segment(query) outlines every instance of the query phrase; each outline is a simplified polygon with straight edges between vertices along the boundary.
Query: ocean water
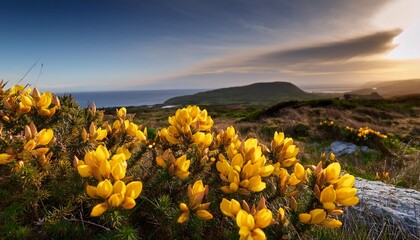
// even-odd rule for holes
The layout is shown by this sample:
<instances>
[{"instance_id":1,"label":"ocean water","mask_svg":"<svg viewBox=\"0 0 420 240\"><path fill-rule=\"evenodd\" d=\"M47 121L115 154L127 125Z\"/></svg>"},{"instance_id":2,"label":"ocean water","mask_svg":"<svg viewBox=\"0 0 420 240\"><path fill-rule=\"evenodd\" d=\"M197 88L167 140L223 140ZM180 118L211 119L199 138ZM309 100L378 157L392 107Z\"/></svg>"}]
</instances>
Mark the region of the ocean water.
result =
<instances>
[{"instance_id":1,"label":"ocean water","mask_svg":"<svg viewBox=\"0 0 420 240\"><path fill-rule=\"evenodd\" d=\"M162 104L167 100L174 97L178 96L189 95L204 91L207 91L204 89L178 89L174 90L144 90L122 91L93 92L84 92L62 93L58 95L72 95L78 103L80 107L87 107L90 102L94 102L97 108L111 107L134 106L138 106Z\"/></svg>"}]
</instances>

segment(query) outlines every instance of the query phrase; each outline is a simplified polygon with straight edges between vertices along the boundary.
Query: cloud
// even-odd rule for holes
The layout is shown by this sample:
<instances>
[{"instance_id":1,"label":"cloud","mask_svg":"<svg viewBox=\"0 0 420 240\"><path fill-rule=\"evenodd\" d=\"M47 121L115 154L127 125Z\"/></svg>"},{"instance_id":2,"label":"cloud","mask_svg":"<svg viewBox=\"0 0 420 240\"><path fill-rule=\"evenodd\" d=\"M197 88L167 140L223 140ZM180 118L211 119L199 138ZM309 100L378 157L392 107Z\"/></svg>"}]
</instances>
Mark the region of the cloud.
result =
<instances>
[{"instance_id":1,"label":"cloud","mask_svg":"<svg viewBox=\"0 0 420 240\"><path fill-rule=\"evenodd\" d=\"M262 55L255 60L259 61L282 61L286 59L290 61L313 61L311 60L320 61L330 61L347 60L355 57L366 56L390 51L396 46L392 44L392 40L401 33L400 29L379 32L364 36L341 41L319 45L312 46L288 50L282 51L283 50Z\"/></svg>"},{"instance_id":2,"label":"cloud","mask_svg":"<svg viewBox=\"0 0 420 240\"><path fill-rule=\"evenodd\" d=\"M302 47L286 49L260 50L249 54L239 54L236 56L213 60L191 69L193 74L231 72L271 72L286 71L291 69L298 70L299 68L316 69L314 66L318 66L328 64L341 64L351 62L352 59L370 57L380 54L384 54L396 47L392 44L392 40L401 33L400 29L377 32L367 35L339 41Z\"/></svg>"}]
</instances>

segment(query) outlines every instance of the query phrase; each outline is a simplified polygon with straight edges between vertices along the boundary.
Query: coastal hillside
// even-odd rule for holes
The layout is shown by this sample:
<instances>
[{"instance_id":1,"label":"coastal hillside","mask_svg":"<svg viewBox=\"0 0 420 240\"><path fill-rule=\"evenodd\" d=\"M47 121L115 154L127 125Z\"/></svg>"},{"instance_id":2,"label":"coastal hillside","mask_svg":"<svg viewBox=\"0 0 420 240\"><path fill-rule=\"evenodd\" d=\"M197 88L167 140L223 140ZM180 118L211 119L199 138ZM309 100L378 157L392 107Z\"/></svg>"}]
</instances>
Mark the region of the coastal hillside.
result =
<instances>
[{"instance_id":1,"label":"coastal hillside","mask_svg":"<svg viewBox=\"0 0 420 240\"><path fill-rule=\"evenodd\" d=\"M350 94L368 95L375 92L382 96L386 98L405 95L420 94L420 79L411 79L409 80L383 81L379 82L369 82L363 85L360 89L350 92Z\"/></svg>"},{"instance_id":2,"label":"coastal hillside","mask_svg":"<svg viewBox=\"0 0 420 240\"><path fill-rule=\"evenodd\" d=\"M245 104L249 105L272 104L284 101L297 100L307 100L316 98L316 95L305 92L291 83L287 82L271 82L267 83L256 83L249 85L236 87L224 88L198 93L191 95L176 97L170 99L163 103L166 105L177 105L196 104L200 105L221 104Z\"/></svg>"}]
</instances>

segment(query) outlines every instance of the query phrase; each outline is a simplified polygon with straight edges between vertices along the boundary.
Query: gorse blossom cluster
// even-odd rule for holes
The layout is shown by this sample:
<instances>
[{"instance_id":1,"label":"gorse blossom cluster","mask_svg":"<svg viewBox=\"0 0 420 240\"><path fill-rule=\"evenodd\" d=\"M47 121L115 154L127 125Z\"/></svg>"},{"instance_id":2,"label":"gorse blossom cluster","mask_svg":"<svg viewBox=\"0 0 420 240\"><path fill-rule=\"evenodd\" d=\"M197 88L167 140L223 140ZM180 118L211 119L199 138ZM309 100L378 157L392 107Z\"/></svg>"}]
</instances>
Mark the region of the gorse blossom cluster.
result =
<instances>
[{"instance_id":1,"label":"gorse blossom cluster","mask_svg":"<svg viewBox=\"0 0 420 240\"><path fill-rule=\"evenodd\" d=\"M26 222L37 222L37 227L49 230L49 226L43 222L69 221L73 223L90 224L91 230L83 230L84 234L91 233L93 237L101 229L121 231L129 226L140 236L170 238L182 236L190 238L221 238L258 239L290 237L296 230L300 234L314 224L334 229L343 225L337 216L343 214L346 208L358 204L357 190L354 186L355 176L342 173L340 164L333 155L323 157L317 167L299 161L299 148L292 138L287 137L281 132L275 132L268 147L256 138L242 139L233 126L214 132L214 121L207 111L195 106L190 106L176 110L175 115L168 117L168 126L154 131L134 123L133 115L129 115L124 107L116 110L116 116L104 118L104 114L93 105L89 109L79 110L67 98L61 101L50 93L43 93L18 85L3 91L4 83L0 89L2 106L1 112L0 170L6 179L20 179L22 186L17 193L34 194L38 197L26 207L33 210L34 219Z\"/></svg>"},{"instance_id":2,"label":"gorse blossom cluster","mask_svg":"<svg viewBox=\"0 0 420 240\"><path fill-rule=\"evenodd\" d=\"M357 136L366 140L370 136L376 136L380 138L386 139L387 137L387 135L383 134L378 131L373 130L366 126L364 127L360 127L357 131L354 129L348 126L345 128L351 132L357 132Z\"/></svg>"}]
</instances>

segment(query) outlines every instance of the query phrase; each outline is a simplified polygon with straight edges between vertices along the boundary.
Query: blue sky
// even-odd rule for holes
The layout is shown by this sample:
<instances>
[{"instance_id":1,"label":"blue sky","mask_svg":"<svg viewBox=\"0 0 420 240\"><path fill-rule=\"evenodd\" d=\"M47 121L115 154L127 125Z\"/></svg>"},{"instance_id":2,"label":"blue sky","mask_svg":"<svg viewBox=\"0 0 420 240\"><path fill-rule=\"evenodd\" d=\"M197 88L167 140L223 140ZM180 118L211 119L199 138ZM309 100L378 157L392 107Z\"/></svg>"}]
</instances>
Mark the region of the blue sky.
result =
<instances>
[{"instance_id":1,"label":"blue sky","mask_svg":"<svg viewBox=\"0 0 420 240\"><path fill-rule=\"evenodd\" d=\"M360 0L346 1L324 0L279 0L275 1L235 0L174 0L170 1L100 0L69 1L59 0L0 0L0 78L11 83L17 83L35 62L36 64L22 82L44 89L59 91L82 91L140 89L204 89L243 85L256 82L289 81L303 88L320 87L353 87L368 81L420 78L420 70L416 67L420 62L419 36L420 22L415 11L420 5L417 0Z\"/></svg>"}]
</instances>

